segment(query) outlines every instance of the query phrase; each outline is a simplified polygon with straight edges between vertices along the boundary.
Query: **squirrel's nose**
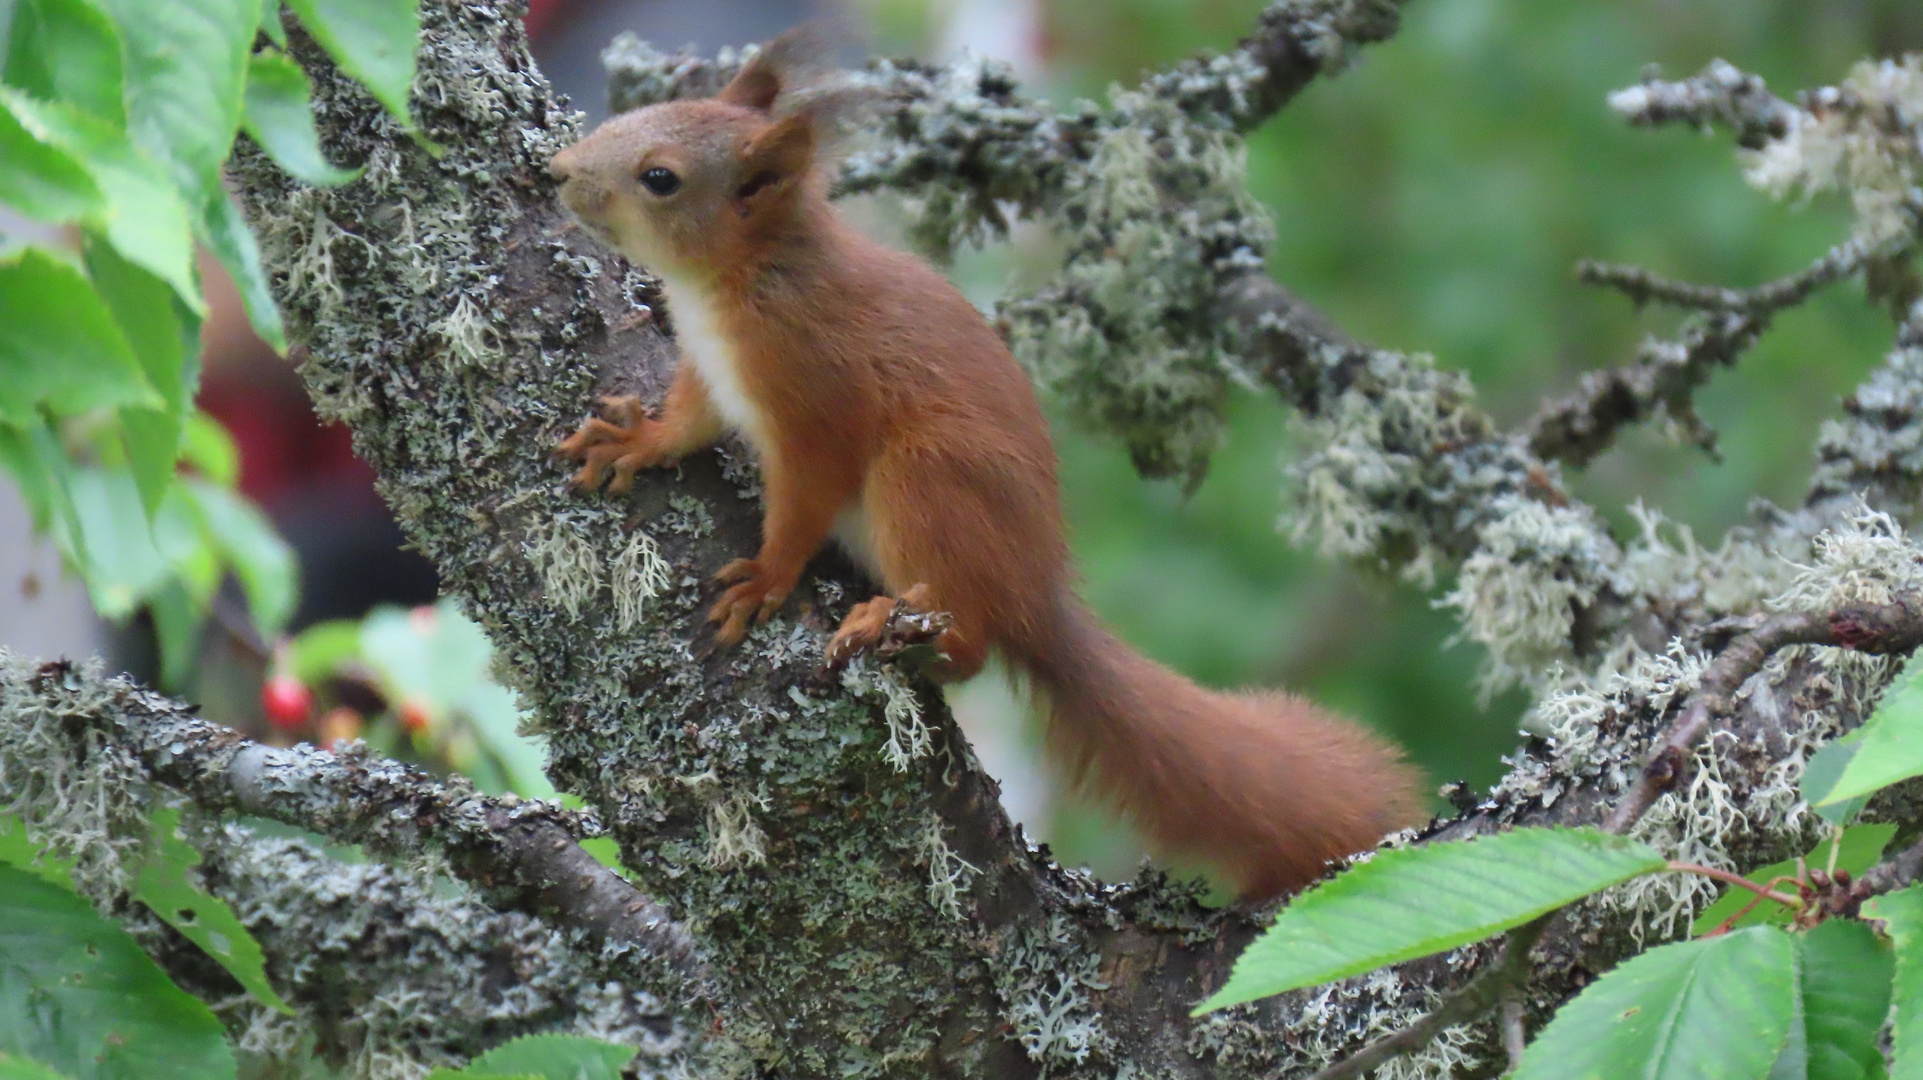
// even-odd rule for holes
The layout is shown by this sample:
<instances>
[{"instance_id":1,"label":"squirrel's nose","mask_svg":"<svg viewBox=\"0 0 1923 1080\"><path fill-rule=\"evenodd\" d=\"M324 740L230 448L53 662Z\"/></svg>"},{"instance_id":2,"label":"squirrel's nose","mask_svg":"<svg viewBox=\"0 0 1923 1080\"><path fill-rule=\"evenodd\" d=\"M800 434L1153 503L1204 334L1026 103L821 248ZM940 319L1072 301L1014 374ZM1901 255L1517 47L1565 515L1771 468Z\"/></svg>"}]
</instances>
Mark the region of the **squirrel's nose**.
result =
<instances>
[{"instance_id":1,"label":"squirrel's nose","mask_svg":"<svg viewBox=\"0 0 1923 1080\"><path fill-rule=\"evenodd\" d=\"M551 159L549 166L550 175L555 179L564 181L572 178L572 170L569 151L564 150Z\"/></svg>"}]
</instances>

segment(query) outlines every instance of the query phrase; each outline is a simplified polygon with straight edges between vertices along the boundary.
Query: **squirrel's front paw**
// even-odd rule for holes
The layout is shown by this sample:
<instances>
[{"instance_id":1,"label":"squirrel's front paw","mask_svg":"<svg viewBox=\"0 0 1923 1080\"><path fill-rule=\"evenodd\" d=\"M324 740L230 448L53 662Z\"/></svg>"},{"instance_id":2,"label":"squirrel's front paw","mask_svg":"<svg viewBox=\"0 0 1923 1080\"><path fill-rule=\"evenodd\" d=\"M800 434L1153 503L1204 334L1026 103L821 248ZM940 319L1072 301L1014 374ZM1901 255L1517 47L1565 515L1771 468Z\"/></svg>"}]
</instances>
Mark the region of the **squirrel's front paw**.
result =
<instances>
[{"instance_id":1,"label":"squirrel's front paw","mask_svg":"<svg viewBox=\"0 0 1923 1080\"><path fill-rule=\"evenodd\" d=\"M765 622L786 599L793 587L793 579L783 581L763 568L755 559L736 559L724 566L715 576L716 581L731 585L708 613L708 623L719 625L714 635L715 644L723 648L731 648L745 637L751 620L755 623Z\"/></svg>"},{"instance_id":2,"label":"squirrel's front paw","mask_svg":"<svg viewBox=\"0 0 1923 1080\"><path fill-rule=\"evenodd\" d=\"M630 489L637 470L664 464L671 460L658 439L661 423L648 417L639 399L632 396L603 397L600 401L609 419L590 417L572 435L557 445L555 453L560 456L585 462L574 478L575 486L586 491L597 489L611 469L614 478L608 485L609 492L622 493Z\"/></svg>"}]
</instances>

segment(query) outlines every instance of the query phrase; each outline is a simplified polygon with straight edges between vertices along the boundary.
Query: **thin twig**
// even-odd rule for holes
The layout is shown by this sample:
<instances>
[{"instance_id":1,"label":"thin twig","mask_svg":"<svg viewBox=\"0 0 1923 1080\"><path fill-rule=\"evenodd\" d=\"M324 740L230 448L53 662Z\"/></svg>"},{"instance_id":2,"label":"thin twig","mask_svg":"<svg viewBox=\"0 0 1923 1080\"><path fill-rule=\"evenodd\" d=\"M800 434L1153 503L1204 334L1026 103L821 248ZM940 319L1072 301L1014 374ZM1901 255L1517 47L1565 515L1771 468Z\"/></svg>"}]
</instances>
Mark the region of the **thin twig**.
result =
<instances>
[{"instance_id":1,"label":"thin twig","mask_svg":"<svg viewBox=\"0 0 1923 1080\"><path fill-rule=\"evenodd\" d=\"M1743 289L1695 284L1671 280L1641 267L1584 259L1577 266L1578 279L1586 284L1613 288L1625 294L1639 307L1655 302L1701 311L1767 315L1802 302L1818 288L1856 273L1875 258L1890 254L1889 245L1854 238L1836 246L1805 269L1758 286Z\"/></svg>"},{"instance_id":2,"label":"thin twig","mask_svg":"<svg viewBox=\"0 0 1923 1080\"><path fill-rule=\"evenodd\" d=\"M1877 655L1905 654L1923 644L1923 617L1909 605L1901 601L1886 605L1849 607L1827 612L1805 612L1771 616L1747 633L1733 640L1703 673L1694 692L1670 730L1648 757L1636 781L1604 822L1605 831L1624 834L1661 795L1675 786L1683 775L1693 746L1705 735L1714 719L1733 711L1735 692L1778 650L1791 645L1812 644L1850 648Z\"/></svg>"},{"instance_id":3,"label":"thin twig","mask_svg":"<svg viewBox=\"0 0 1923 1080\"><path fill-rule=\"evenodd\" d=\"M1547 401L1523 428L1522 439L1534 455L1580 467L1611 446L1621 430L1663 409L1678 423L1691 442L1714 456L1716 435L1695 413L1693 395L1718 369L1731 367L1761 337L1779 311L1802 302L1818 287L1859 272L1869 261L1890 255L1892 247L1853 239L1835 247L1802 271L1747 290L1672 281L1640 267L1584 260L1577 268L1583 282L1618 289L1639 306L1657 301L1694 310L1703 314L1674 341L1651 340L1642 347L1635 363L1585 374L1575 392Z\"/></svg>"},{"instance_id":4,"label":"thin twig","mask_svg":"<svg viewBox=\"0 0 1923 1080\"><path fill-rule=\"evenodd\" d=\"M1648 73L1641 84L1609 95L1609 105L1632 124L1651 126L1683 122L1703 129L1720 122L1735 129L1739 146L1757 150L1769 140L1783 137L1789 129L1796 107L1768 92L1763 80L1719 59L1711 61L1701 74L1679 82L1666 82Z\"/></svg>"},{"instance_id":5,"label":"thin twig","mask_svg":"<svg viewBox=\"0 0 1923 1080\"><path fill-rule=\"evenodd\" d=\"M1309 1080L1345 1080L1357 1077L1398 1056L1420 1049L1447 1027L1476 1020L1510 992L1526 984L1531 971L1529 953L1559 913L1552 912L1509 931L1499 961L1444 998L1436 1008L1412 1024L1373 1043L1354 1054L1315 1073Z\"/></svg>"}]
</instances>

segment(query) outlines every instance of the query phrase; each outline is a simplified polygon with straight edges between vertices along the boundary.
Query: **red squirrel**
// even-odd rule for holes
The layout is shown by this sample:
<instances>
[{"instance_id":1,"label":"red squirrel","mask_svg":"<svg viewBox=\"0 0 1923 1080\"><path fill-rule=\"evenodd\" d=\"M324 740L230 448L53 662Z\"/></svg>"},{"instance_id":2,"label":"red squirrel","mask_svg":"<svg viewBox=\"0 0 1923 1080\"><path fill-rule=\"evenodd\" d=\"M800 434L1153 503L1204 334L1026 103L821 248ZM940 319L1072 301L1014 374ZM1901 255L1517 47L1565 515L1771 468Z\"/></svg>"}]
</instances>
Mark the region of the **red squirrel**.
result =
<instances>
[{"instance_id":1,"label":"red squirrel","mask_svg":"<svg viewBox=\"0 0 1923 1080\"><path fill-rule=\"evenodd\" d=\"M1026 375L986 318L929 264L866 238L841 220L827 199L824 110L792 91L806 60L805 35L788 34L757 53L716 97L656 104L612 118L551 161L563 204L588 232L659 277L682 357L657 419L632 397L605 399L607 418L590 417L556 451L581 462L578 487L625 492L637 470L668 465L736 430L753 446L762 467L765 513L759 554L727 563L716 576L727 588L708 615L720 647L731 647L784 603L809 559L833 535L893 594L855 605L827 647L831 665L877 643L897 605L950 616L929 674L945 682L974 676L992 649L1029 678L1048 705L1047 750L1073 781L1135 822L1158 852L1202 860L1230 876L1245 901L1277 897L1317 878L1330 860L1358 852L1420 817L1419 777L1390 744L1302 699L1280 691L1210 692L1135 652L1106 630L1075 593L1048 426Z\"/></svg>"}]
</instances>

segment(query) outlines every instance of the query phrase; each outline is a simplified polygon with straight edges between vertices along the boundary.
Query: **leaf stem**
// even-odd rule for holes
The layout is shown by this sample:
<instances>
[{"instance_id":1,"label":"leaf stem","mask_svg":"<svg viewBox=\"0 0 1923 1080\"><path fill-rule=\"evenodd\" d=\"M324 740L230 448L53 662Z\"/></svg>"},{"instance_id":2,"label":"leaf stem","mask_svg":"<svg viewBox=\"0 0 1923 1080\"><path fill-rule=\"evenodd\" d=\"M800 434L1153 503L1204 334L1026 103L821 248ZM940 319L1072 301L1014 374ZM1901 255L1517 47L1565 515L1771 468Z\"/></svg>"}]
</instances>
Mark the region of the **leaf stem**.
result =
<instances>
[{"instance_id":1,"label":"leaf stem","mask_svg":"<svg viewBox=\"0 0 1923 1080\"><path fill-rule=\"evenodd\" d=\"M1694 863L1672 861L1667 865L1670 871L1694 873L1727 883L1756 893L1759 898L1772 900L1789 907L1800 909L1803 905L1800 898L1779 892L1734 873Z\"/></svg>"}]
</instances>

